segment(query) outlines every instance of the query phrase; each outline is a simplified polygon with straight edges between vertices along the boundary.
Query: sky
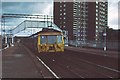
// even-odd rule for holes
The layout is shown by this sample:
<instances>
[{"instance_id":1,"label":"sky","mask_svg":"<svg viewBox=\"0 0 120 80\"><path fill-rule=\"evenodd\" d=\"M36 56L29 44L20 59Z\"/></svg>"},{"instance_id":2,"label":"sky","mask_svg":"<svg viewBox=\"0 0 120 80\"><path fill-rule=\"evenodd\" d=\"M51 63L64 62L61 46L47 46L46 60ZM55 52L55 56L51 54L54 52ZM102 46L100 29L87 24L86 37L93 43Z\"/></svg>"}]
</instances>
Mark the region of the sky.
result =
<instances>
[{"instance_id":1,"label":"sky","mask_svg":"<svg viewBox=\"0 0 120 80\"><path fill-rule=\"evenodd\" d=\"M108 8L108 26L111 28L116 29L120 29L120 27L118 27L118 3L120 0L107 0L109 1L108 5L109 3ZM119 4L119 6L120 6L120 5Z\"/></svg>"},{"instance_id":2,"label":"sky","mask_svg":"<svg viewBox=\"0 0 120 80\"><path fill-rule=\"evenodd\" d=\"M48 1L44 2L3 2L2 5L2 13L6 13L17 14L33 14L38 15L36 14L44 15L48 15L52 16L53 14L53 5L52 1L50 2L46 2ZM14 28L18 25L25 20L29 20L31 19L19 18L12 18L10 19L5 19L5 20L7 24L6 23L5 28L9 30ZM21 35L24 33L21 32L20 36ZM23 34L29 33L26 31L27 32Z\"/></svg>"},{"instance_id":3,"label":"sky","mask_svg":"<svg viewBox=\"0 0 120 80\"><path fill-rule=\"evenodd\" d=\"M8 2L9 0L4 0L4 2L2 2L2 13L6 13L21 14L19 13L24 14L37 14L52 15L53 17L53 0L43 0L45 1L41 0L43 1L40 0L39 2L35 2L37 0L34 0L34 3L33 1L31 2L28 1L30 0L23 0L27 2L20 2L20 0L15 0L17 1L13 0L10 1L14 1L15 2ZM109 28L118 29L120 29L118 26L118 1L120 0L108 0L109 4L108 2L109 6L108 4L108 24ZM7 19L6 21L7 23L6 28L9 29L15 27L17 26L15 25L21 24L19 23L25 20L23 19ZM13 24L14 22L14 26ZM10 26L12 27L9 27Z\"/></svg>"}]
</instances>

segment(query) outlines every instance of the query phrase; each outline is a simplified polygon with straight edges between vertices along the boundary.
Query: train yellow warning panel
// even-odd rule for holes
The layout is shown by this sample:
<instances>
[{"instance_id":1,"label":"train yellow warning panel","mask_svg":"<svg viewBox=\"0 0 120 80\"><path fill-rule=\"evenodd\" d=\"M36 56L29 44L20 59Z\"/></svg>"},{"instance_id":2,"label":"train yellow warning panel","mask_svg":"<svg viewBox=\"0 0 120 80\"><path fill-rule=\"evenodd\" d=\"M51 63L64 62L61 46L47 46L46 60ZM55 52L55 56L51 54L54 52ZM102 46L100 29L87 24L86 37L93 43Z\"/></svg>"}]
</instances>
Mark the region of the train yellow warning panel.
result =
<instances>
[{"instance_id":1,"label":"train yellow warning panel","mask_svg":"<svg viewBox=\"0 0 120 80\"><path fill-rule=\"evenodd\" d=\"M39 53L42 52L64 52L64 42L63 33L59 31L51 29L44 29L38 33L38 42L37 43L38 47L38 51Z\"/></svg>"}]
</instances>

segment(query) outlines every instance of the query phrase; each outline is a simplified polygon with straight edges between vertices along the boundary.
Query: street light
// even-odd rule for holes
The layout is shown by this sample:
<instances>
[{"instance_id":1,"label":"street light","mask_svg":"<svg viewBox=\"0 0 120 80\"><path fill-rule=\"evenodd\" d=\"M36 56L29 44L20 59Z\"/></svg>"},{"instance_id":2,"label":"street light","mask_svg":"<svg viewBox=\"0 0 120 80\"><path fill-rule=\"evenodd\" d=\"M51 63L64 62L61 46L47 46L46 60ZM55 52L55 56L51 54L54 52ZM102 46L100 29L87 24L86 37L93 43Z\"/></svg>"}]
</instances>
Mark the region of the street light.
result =
<instances>
[{"instance_id":1,"label":"street light","mask_svg":"<svg viewBox=\"0 0 120 80\"><path fill-rule=\"evenodd\" d=\"M106 40L107 33L106 35L106 29L105 27L105 32L103 33L104 39L104 51L108 50L107 49Z\"/></svg>"}]
</instances>

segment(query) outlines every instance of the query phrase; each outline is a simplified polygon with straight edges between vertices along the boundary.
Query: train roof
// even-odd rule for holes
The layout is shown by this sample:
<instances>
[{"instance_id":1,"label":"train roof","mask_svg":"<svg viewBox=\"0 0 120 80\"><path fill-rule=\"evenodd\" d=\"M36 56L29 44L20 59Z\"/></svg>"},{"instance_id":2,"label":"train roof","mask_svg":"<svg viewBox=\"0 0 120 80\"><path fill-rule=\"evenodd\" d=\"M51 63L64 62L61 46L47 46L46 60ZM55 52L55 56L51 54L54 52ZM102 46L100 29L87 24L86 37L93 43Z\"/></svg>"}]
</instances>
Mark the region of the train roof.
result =
<instances>
[{"instance_id":1,"label":"train roof","mask_svg":"<svg viewBox=\"0 0 120 80\"><path fill-rule=\"evenodd\" d=\"M30 37L33 36L40 34L39 33L52 32L56 32L60 33L62 32L54 29L47 28L43 28L42 30L30 36Z\"/></svg>"},{"instance_id":2,"label":"train roof","mask_svg":"<svg viewBox=\"0 0 120 80\"><path fill-rule=\"evenodd\" d=\"M60 32L62 31L55 30L55 29L43 28L42 31L39 32Z\"/></svg>"}]
</instances>

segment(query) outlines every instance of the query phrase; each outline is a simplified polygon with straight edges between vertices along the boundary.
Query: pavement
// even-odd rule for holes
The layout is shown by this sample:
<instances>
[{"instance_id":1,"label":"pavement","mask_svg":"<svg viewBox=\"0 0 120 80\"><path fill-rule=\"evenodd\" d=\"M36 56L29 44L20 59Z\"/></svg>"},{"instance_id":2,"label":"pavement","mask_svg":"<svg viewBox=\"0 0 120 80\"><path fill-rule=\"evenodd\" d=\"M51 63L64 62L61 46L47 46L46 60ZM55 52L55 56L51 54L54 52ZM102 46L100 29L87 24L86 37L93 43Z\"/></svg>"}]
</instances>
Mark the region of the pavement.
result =
<instances>
[{"instance_id":1,"label":"pavement","mask_svg":"<svg viewBox=\"0 0 120 80\"><path fill-rule=\"evenodd\" d=\"M112 51L106 50L106 51L98 49L86 48L79 48L81 47L77 48L79 47L66 46L65 47L66 50L70 50L79 52L83 52L97 55L106 56L107 57L118 58L119 54L119 52L117 51Z\"/></svg>"},{"instance_id":2,"label":"pavement","mask_svg":"<svg viewBox=\"0 0 120 80\"><path fill-rule=\"evenodd\" d=\"M46 69L42 63L38 61L35 55L28 50L30 49L28 49L24 46L21 44L15 44L15 46L10 47L3 50L2 53L2 78L54 78L54 76Z\"/></svg>"}]
</instances>

